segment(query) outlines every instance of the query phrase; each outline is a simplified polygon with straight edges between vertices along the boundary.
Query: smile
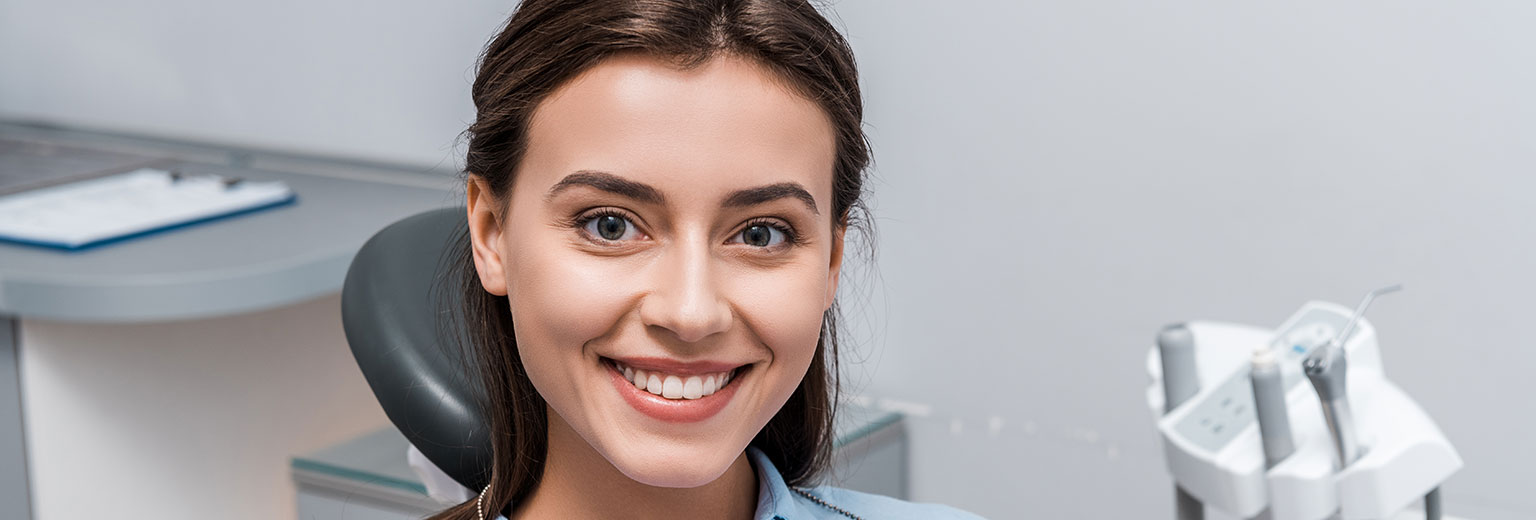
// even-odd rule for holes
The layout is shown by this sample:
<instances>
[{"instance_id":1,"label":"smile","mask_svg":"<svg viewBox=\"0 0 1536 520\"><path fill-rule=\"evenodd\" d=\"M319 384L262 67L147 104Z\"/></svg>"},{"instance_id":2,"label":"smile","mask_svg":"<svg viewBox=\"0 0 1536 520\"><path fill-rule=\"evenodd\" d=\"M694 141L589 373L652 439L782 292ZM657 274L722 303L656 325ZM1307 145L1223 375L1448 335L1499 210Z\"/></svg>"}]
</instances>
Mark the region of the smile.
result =
<instances>
[{"instance_id":1,"label":"smile","mask_svg":"<svg viewBox=\"0 0 1536 520\"><path fill-rule=\"evenodd\" d=\"M740 379L752 366L747 365L731 368L712 365L700 369L695 367L659 367L653 362L643 369L614 359L603 358L603 363L614 385L626 402L642 413L666 422L694 422L706 419L716 414L728 404L737 388L741 386Z\"/></svg>"},{"instance_id":2,"label":"smile","mask_svg":"<svg viewBox=\"0 0 1536 520\"><path fill-rule=\"evenodd\" d=\"M619 369L625 378L633 384L637 389L644 390L667 399L696 399L716 393L717 389L722 388L728 384L734 370L703 375L678 375L632 368L620 362L614 361L615 368Z\"/></svg>"}]
</instances>

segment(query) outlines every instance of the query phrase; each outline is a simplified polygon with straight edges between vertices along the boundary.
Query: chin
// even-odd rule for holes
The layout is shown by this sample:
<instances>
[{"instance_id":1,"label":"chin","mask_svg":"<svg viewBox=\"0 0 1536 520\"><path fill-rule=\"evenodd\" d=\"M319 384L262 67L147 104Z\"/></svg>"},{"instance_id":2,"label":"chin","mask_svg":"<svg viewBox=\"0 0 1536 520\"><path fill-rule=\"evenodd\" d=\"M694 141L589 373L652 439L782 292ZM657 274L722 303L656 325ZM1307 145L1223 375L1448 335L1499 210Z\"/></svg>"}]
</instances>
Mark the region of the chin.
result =
<instances>
[{"instance_id":1,"label":"chin","mask_svg":"<svg viewBox=\"0 0 1536 520\"><path fill-rule=\"evenodd\" d=\"M636 445L621 449L619 453L608 454L608 450L599 450L616 469L629 478L645 485L670 488L693 488L703 486L717 480L744 452L745 446L732 450L721 446L687 445L671 447L661 447L648 443L636 443L648 445Z\"/></svg>"}]
</instances>

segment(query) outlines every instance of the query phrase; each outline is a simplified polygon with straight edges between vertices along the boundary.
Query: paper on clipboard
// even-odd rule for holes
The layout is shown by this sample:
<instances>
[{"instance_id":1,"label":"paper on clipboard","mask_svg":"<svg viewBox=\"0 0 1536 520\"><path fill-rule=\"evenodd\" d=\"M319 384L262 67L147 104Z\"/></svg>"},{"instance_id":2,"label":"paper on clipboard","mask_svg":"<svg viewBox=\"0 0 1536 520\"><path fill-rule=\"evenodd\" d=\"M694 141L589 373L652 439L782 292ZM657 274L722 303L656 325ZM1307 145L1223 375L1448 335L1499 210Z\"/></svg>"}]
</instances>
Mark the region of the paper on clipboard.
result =
<instances>
[{"instance_id":1,"label":"paper on clipboard","mask_svg":"<svg viewBox=\"0 0 1536 520\"><path fill-rule=\"evenodd\" d=\"M296 195L284 183L275 181L256 182L205 175L186 176L152 168L143 168L133 171L0 196L0 240L70 250L83 248L292 202Z\"/></svg>"}]
</instances>

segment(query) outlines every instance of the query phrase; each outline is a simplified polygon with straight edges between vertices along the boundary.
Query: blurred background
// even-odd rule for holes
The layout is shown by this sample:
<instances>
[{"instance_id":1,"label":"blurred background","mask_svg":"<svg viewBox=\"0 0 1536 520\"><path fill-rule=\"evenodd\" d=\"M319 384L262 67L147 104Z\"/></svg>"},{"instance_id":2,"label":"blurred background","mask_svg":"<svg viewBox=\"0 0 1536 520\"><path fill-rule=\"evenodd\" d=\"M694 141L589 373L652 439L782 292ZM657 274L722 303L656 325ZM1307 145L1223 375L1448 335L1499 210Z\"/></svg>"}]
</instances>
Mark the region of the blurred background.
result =
<instances>
[{"instance_id":1,"label":"blurred background","mask_svg":"<svg viewBox=\"0 0 1536 520\"><path fill-rule=\"evenodd\" d=\"M1447 514L1477 520L1536 518L1533 383L1536 353L1528 336L1536 269L1536 3L1515 1L1216 2L840 0L823 8L851 41L860 62L873 167L874 261L857 264L843 297L854 345L844 357L849 393L860 405L906 413L910 500L944 502L993 518L1170 518L1171 485L1146 397L1146 353L1163 324L1198 319L1275 327L1309 299L1353 305L1366 290L1395 282L1406 286L1371 309L1389 376L1436 419L1467 465L1443 486ZM337 159L328 176L423 190L400 198L399 216L461 200L453 179L462 158L458 136L475 114L467 96L477 53L514 7L510 1L409 2L395 1L0 0L0 120L42 133L79 129L103 143L145 138L197 155L210 147L249 150L215 158L276 169L285 157ZM80 320L14 310L32 515L39 519L85 518L106 511L127 518L296 518L288 458L388 425L341 336L333 265L327 288L301 298L165 319ZM387 210L375 220L351 222L363 237L395 218ZM365 190L337 196L364 207L382 204Z\"/></svg>"}]
</instances>

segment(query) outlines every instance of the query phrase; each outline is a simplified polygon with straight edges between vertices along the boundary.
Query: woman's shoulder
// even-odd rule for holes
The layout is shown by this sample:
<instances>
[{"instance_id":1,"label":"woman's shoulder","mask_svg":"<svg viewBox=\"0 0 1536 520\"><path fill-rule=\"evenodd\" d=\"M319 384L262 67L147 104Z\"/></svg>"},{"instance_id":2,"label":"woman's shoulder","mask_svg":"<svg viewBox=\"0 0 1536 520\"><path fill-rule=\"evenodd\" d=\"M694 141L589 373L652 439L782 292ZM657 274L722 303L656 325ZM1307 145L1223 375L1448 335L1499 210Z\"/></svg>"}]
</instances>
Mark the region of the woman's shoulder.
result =
<instances>
[{"instance_id":1,"label":"woman's shoulder","mask_svg":"<svg viewBox=\"0 0 1536 520\"><path fill-rule=\"evenodd\" d=\"M887 496L828 486L818 486L813 488L793 490L797 501L806 502L806 510L815 512L816 518L843 519L854 517L862 519L927 519L980 520L980 516L943 504L911 502ZM787 518L783 520L800 520Z\"/></svg>"}]
</instances>

